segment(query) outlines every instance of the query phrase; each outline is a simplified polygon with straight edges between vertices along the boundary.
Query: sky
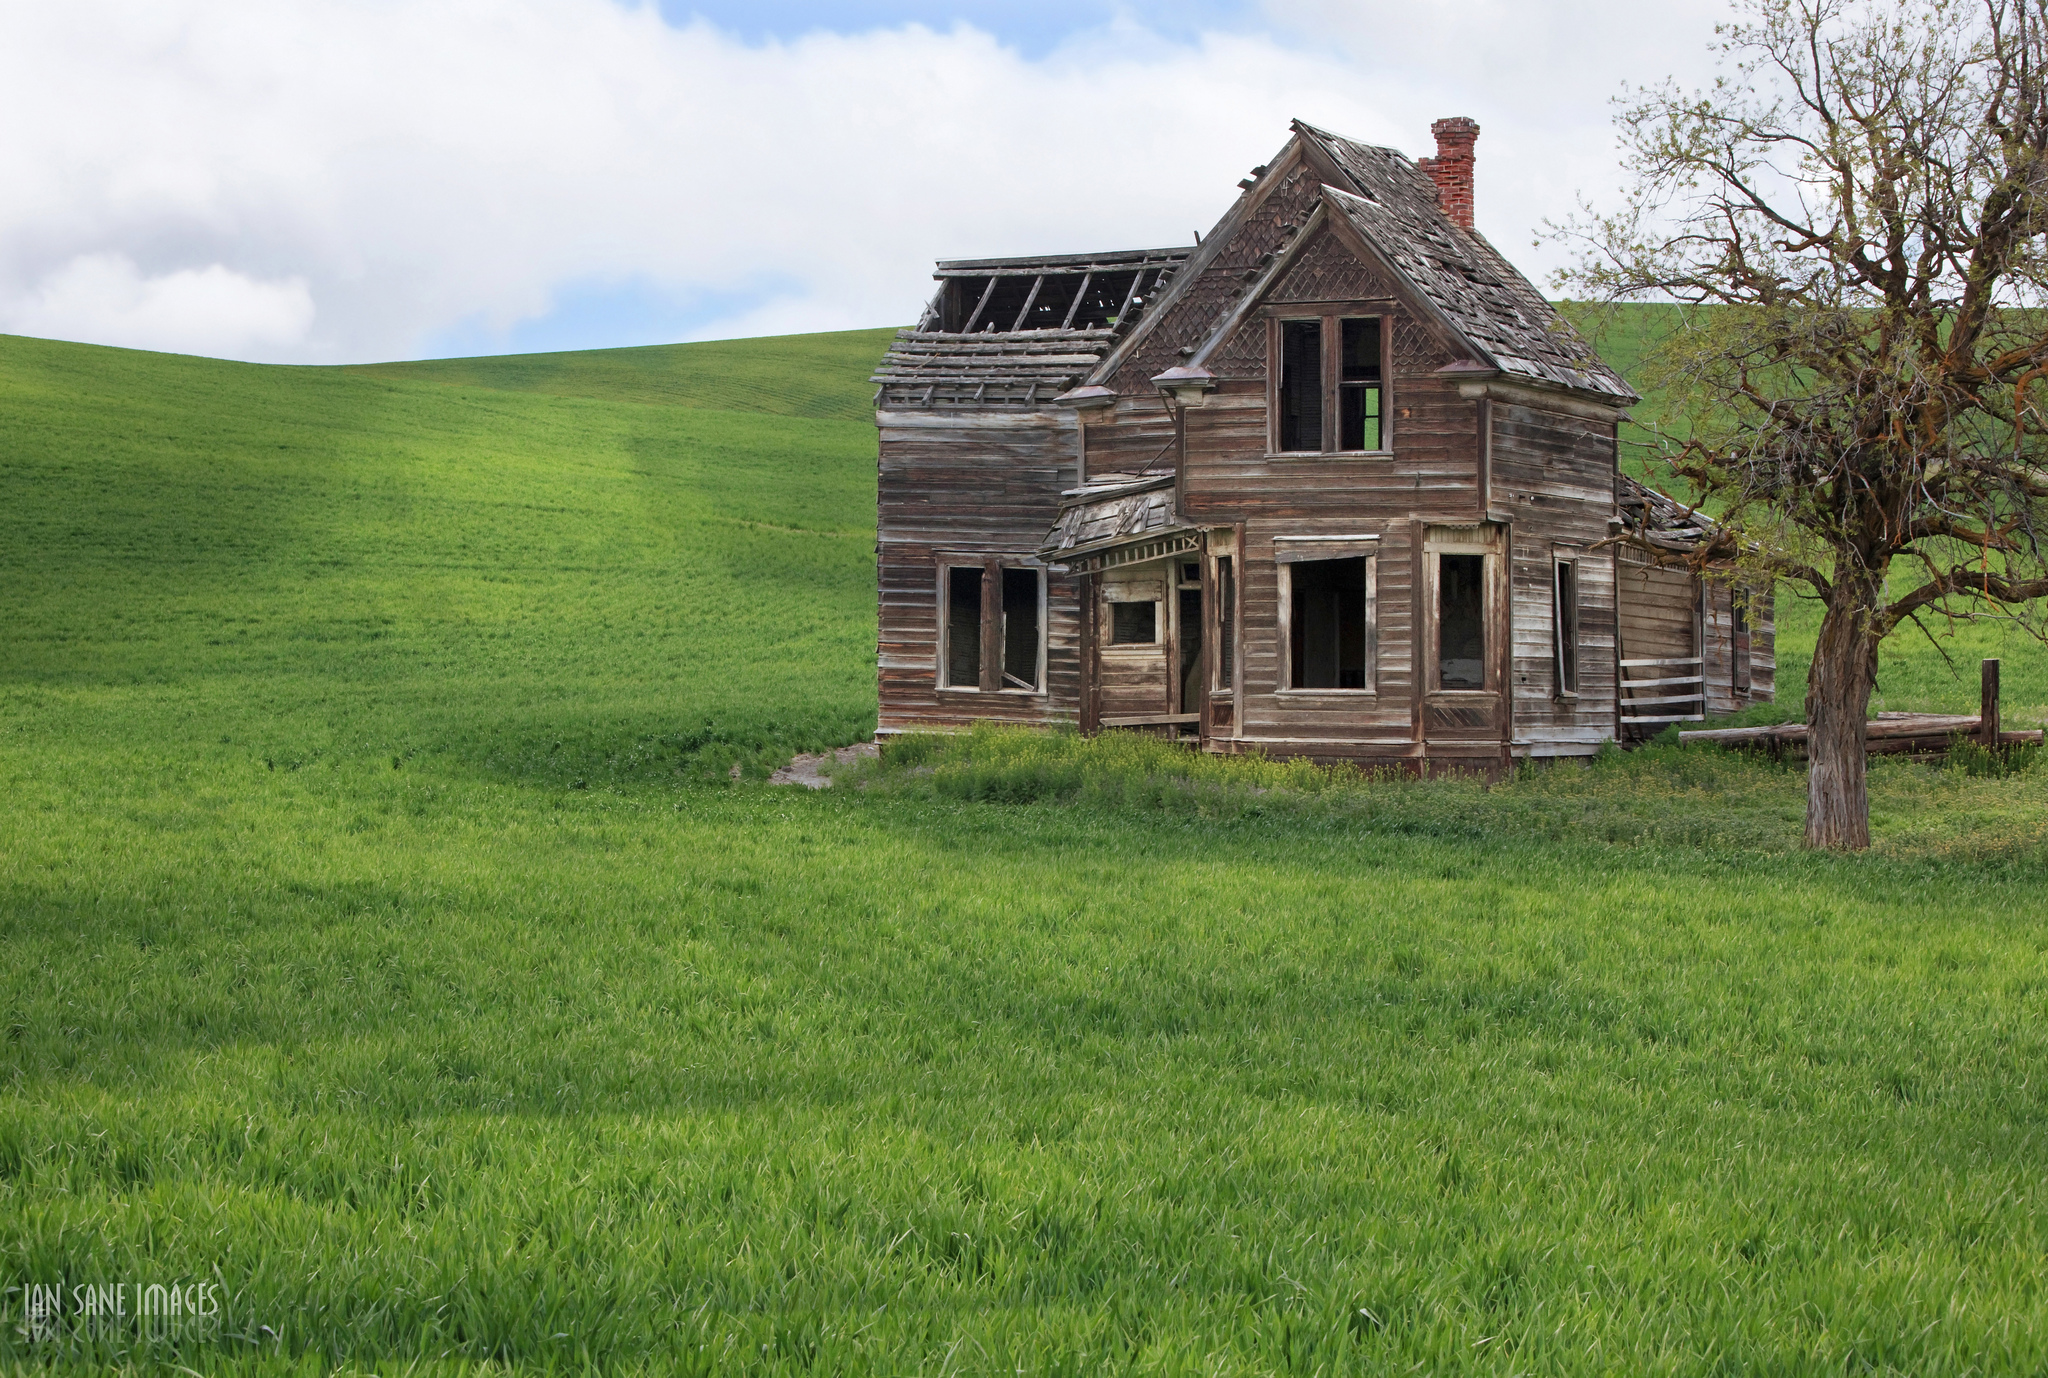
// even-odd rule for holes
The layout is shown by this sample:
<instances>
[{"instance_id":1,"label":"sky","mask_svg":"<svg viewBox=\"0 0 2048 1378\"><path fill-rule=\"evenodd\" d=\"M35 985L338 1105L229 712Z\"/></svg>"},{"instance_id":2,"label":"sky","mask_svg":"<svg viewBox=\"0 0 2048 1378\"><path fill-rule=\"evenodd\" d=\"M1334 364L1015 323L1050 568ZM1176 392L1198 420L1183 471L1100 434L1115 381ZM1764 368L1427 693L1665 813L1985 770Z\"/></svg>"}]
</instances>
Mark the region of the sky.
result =
<instances>
[{"instance_id":1,"label":"sky","mask_svg":"<svg viewBox=\"0 0 2048 1378\"><path fill-rule=\"evenodd\" d=\"M271 362L327 363L602 347L909 324L930 294L934 259L1186 245L1230 207L1238 179L1280 150L1293 117L1418 156L1433 152L1430 121L1453 114L1476 118L1478 227L1541 286L1570 253L1542 233L1583 201L1612 205L1619 184L1611 105L1626 83L1706 82L1726 0L1460 0L1140 0L1107 4L1056 0L122 0L0 0L0 188L0 332Z\"/></svg>"}]
</instances>

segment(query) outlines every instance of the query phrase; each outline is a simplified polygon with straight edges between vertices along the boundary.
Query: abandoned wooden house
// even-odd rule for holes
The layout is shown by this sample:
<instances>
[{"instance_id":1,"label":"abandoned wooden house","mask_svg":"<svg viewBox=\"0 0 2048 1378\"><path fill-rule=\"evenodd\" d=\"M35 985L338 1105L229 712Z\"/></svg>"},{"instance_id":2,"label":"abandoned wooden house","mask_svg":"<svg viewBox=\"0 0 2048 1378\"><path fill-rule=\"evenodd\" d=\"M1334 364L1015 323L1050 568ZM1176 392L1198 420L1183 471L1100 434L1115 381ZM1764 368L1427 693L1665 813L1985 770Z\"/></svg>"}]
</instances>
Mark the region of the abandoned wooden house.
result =
<instances>
[{"instance_id":1,"label":"abandoned wooden house","mask_svg":"<svg viewBox=\"0 0 2048 1378\"><path fill-rule=\"evenodd\" d=\"M1619 473L1616 426L1636 396L1472 226L1475 123L1437 121L1437 156L1417 161L1302 124L1196 247L940 262L936 295L916 328L901 332L879 368L879 732L955 728L980 720L1166 730L1218 751L1495 772L1517 758L1578 754L1772 695L1772 628L1724 583L1656 562L1699 536L1698 517Z\"/></svg>"}]
</instances>

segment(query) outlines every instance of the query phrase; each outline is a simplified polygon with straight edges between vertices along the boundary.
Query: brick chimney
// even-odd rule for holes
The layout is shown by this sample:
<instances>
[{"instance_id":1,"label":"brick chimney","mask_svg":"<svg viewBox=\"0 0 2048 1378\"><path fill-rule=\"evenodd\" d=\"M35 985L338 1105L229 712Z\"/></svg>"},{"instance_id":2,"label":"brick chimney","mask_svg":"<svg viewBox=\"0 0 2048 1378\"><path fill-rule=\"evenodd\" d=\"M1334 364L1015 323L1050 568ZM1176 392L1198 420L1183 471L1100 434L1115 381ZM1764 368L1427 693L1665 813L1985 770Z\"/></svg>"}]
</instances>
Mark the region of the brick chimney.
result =
<instances>
[{"instance_id":1,"label":"brick chimney","mask_svg":"<svg viewBox=\"0 0 2048 1378\"><path fill-rule=\"evenodd\" d=\"M1439 201L1449 218L1466 230L1474 229L1474 145L1481 129L1474 120L1461 116L1436 120L1431 127L1437 146L1437 156L1418 159L1416 164L1433 178L1437 186Z\"/></svg>"}]
</instances>

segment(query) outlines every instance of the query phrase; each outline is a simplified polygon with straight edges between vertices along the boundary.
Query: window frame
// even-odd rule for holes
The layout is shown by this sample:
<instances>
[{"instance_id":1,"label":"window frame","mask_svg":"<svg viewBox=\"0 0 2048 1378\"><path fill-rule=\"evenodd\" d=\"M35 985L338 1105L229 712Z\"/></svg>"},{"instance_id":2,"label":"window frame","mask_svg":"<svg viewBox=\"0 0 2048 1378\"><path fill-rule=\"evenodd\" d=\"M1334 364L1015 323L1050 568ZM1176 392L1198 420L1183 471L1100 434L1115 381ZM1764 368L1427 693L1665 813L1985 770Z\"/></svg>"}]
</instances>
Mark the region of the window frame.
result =
<instances>
[{"instance_id":1,"label":"window frame","mask_svg":"<svg viewBox=\"0 0 2048 1378\"><path fill-rule=\"evenodd\" d=\"M1345 699L1378 696L1377 638L1379 537L1375 535L1302 535L1275 537L1273 561L1277 586L1277 658L1276 694L1297 697L1338 696ZM1365 560L1365 603L1364 686L1359 688L1296 686L1293 682L1292 634L1294 589L1292 571L1293 565L1351 559Z\"/></svg>"},{"instance_id":2,"label":"window frame","mask_svg":"<svg viewBox=\"0 0 2048 1378\"><path fill-rule=\"evenodd\" d=\"M1553 656L1553 696L1560 700L1574 700L1579 697L1583 666L1583 586L1580 569L1583 553L1578 547L1553 547L1551 560ZM1569 620L1562 595L1563 572L1570 569L1572 592ZM1566 666L1567 622L1569 621L1570 674Z\"/></svg>"},{"instance_id":3,"label":"window frame","mask_svg":"<svg viewBox=\"0 0 2048 1378\"><path fill-rule=\"evenodd\" d=\"M1394 448L1391 356L1393 335L1391 302L1308 303L1267 308L1268 346L1267 350L1268 458L1281 459L1344 457L1390 457ZM1283 345L1287 322L1319 322L1321 337L1322 447L1314 450L1281 449ZM1340 449L1335 446L1341 427L1344 384L1342 377L1342 325L1346 320L1373 320L1378 324L1380 372L1378 383L1380 443L1377 449Z\"/></svg>"},{"instance_id":4,"label":"window frame","mask_svg":"<svg viewBox=\"0 0 2048 1378\"><path fill-rule=\"evenodd\" d=\"M1731 586L1731 611L1729 641L1730 653L1730 679L1731 693L1744 703L1752 702L1754 694L1754 667L1755 629L1749 620L1749 596L1740 585Z\"/></svg>"},{"instance_id":5,"label":"window frame","mask_svg":"<svg viewBox=\"0 0 2048 1378\"><path fill-rule=\"evenodd\" d=\"M943 693L1005 694L1022 697L1044 696L1047 692L1048 569L1034 557L1018 555L988 555L976 552L938 552L935 557L936 583L935 692ZM992 613L996 622L993 641L998 656L993 668L994 687L985 687L992 674L986 654L980 655L979 680L974 685L948 683L948 666L952 635L951 576L954 569L975 569L981 572L981 601L976 621L984 652L990 642L988 621ZM1037 654L1032 688L1019 688L1004 684L1001 661L1005 632L1002 589L1004 571L1027 570L1036 576Z\"/></svg>"},{"instance_id":6,"label":"window frame","mask_svg":"<svg viewBox=\"0 0 2048 1378\"><path fill-rule=\"evenodd\" d=\"M1099 583L1097 596L1108 614L1100 618L1098 648L1101 653L1119 657L1163 655L1168 647L1167 622L1170 611L1167 605L1167 584L1174 581L1162 574L1161 578L1113 582L1105 580ZM1114 640L1114 606L1118 604L1149 604L1153 606L1153 640L1120 643ZM1114 590L1157 583L1158 593L1150 598L1121 598L1112 596Z\"/></svg>"},{"instance_id":7,"label":"window frame","mask_svg":"<svg viewBox=\"0 0 2048 1378\"><path fill-rule=\"evenodd\" d=\"M1505 554L1494 538L1426 535L1420 545L1425 570L1423 614L1425 623L1422 649L1426 658L1423 667L1424 692L1433 697L1474 700L1494 697L1502 693L1500 647L1493 644L1500 627L1500 603L1512 595L1500 587ZM1446 687L1441 682L1442 654L1442 587L1441 560L1444 555L1482 557L1482 688ZM1504 632L1512 641L1512 627Z\"/></svg>"},{"instance_id":8,"label":"window frame","mask_svg":"<svg viewBox=\"0 0 2048 1378\"><path fill-rule=\"evenodd\" d=\"M1240 618L1238 604L1242 570L1235 542L1227 548L1214 547L1207 554L1205 565L1205 655L1209 661L1209 694L1217 698L1234 698L1238 671L1242 659L1237 642Z\"/></svg>"},{"instance_id":9,"label":"window frame","mask_svg":"<svg viewBox=\"0 0 2048 1378\"><path fill-rule=\"evenodd\" d=\"M1106 600L1112 613L1109 625L1109 638L1106 644L1108 648L1119 650L1134 648L1153 648L1164 644L1161 623L1161 600ZM1117 634L1115 611L1120 608L1148 608L1152 610L1150 635L1144 638L1120 639Z\"/></svg>"}]
</instances>

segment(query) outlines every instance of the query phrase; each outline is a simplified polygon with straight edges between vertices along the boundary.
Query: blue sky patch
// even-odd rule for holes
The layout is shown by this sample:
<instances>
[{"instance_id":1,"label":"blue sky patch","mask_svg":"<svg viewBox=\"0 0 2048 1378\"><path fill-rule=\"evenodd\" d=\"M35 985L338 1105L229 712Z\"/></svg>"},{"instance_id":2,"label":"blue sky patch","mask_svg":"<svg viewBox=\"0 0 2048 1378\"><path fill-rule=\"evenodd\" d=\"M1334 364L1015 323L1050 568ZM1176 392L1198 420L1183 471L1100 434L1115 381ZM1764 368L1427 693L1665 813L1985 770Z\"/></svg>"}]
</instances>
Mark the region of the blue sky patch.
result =
<instances>
[{"instance_id":1,"label":"blue sky patch","mask_svg":"<svg viewBox=\"0 0 2048 1378\"><path fill-rule=\"evenodd\" d=\"M611 348L672 343L690 339L696 330L804 289L794 282L757 281L729 291L679 293L643 276L622 279L584 280L558 286L552 308L544 315L524 320L505 330L497 330L474 318L421 342L413 357L439 358Z\"/></svg>"},{"instance_id":2,"label":"blue sky patch","mask_svg":"<svg viewBox=\"0 0 2048 1378\"><path fill-rule=\"evenodd\" d=\"M943 32L963 23L984 31L1030 58L1041 57L1073 38L1127 19L1168 40L1189 42L1202 32L1260 27L1253 6L1233 0L1136 0L1123 4L1105 4L1090 0L902 0L669 0L657 0L664 18L679 26L699 17L749 42L794 39L818 31L849 34L917 23Z\"/></svg>"}]
</instances>

